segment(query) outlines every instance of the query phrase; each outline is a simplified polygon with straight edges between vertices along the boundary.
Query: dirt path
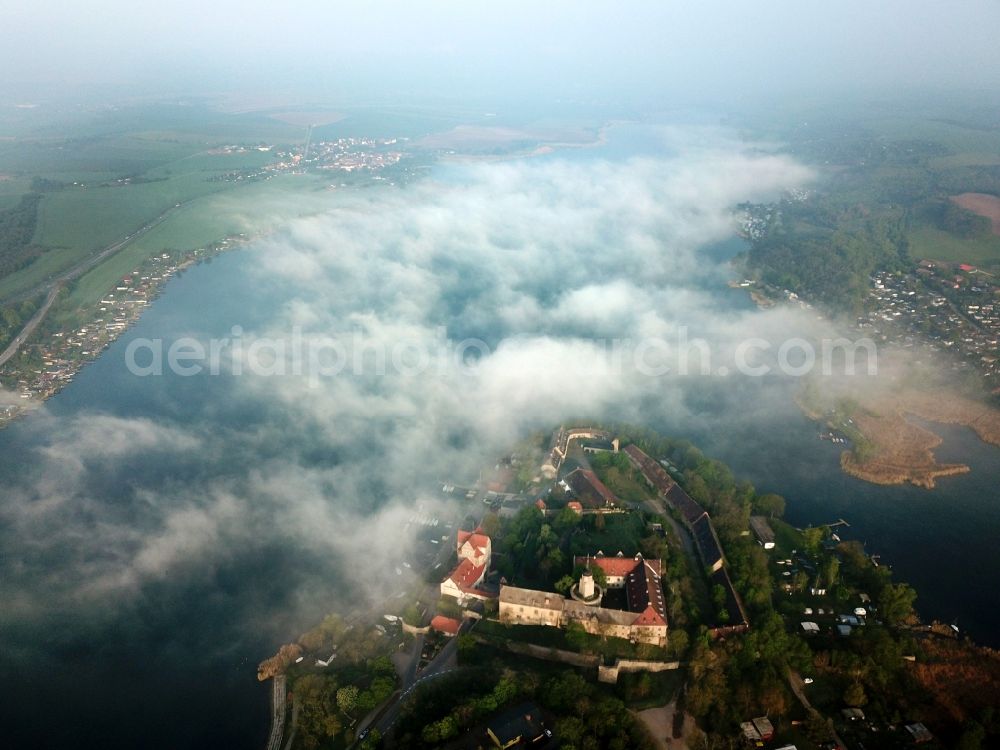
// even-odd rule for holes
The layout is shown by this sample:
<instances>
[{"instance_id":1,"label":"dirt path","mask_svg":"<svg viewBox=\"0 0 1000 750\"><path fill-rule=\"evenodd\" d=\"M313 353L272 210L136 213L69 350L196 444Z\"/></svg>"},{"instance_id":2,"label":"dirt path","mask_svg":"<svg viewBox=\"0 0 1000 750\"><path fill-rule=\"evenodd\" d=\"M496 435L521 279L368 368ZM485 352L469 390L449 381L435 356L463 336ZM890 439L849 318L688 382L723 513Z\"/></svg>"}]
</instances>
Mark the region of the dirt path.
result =
<instances>
[{"instance_id":1,"label":"dirt path","mask_svg":"<svg viewBox=\"0 0 1000 750\"><path fill-rule=\"evenodd\" d=\"M656 745L661 750L688 750L685 738L694 726L694 719L686 714L683 718L683 728L680 737L674 738L673 731L676 709L676 702L672 701L666 705L637 712L636 716L646 726Z\"/></svg>"}]
</instances>

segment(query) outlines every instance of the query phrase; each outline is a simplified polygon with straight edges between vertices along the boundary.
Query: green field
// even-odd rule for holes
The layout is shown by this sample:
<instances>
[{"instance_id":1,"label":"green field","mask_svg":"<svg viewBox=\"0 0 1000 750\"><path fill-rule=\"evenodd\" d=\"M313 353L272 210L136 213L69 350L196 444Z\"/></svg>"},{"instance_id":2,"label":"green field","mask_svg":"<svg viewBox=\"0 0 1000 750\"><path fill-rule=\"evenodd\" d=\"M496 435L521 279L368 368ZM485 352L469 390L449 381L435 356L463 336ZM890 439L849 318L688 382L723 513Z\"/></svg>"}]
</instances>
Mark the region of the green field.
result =
<instances>
[{"instance_id":1,"label":"green field","mask_svg":"<svg viewBox=\"0 0 1000 750\"><path fill-rule=\"evenodd\" d=\"M128 246L79 278L66 301L61 304L57 317L66 317L79 308L94 304L123 276L138 268L146 259L165 250L188 251L207 246L228 236L259 233L283 224L292 219L322 210L333 204L333 195L322 191L323 182L307 175L286 175L264 182L248 184L208 196L182 208Z\"/></svg>"},{"instance_id":2,"label":"green field","mask_svg":"<svg viewBox=\"0 0 1000 750\"><path fill-rule=\"evenodd\" d=\"M0 299L21 293L80 263L91 254L117 242L176 205L220 192L234 190L243 185L213 178L239 170L254 170L274 161L276 154L255 149L260 142L280 147L300 143L306 134L303 128L282 123L259 113L233 114L214 110L200 102L173 104L138 103L116 105L96 104L88 108L38 108L5 112L0 122L0 209L15 207L21 196L34 189L46 190L39 208L34 243L47 249L35 262L0 280ZM224 153L220 146L243 145L243 152ZM49 181L48 185L33 188L35 177ZM228 228L205 241L229 234Z\"/></svg>"},{"instance_id":3,"label":"green field","mask_svg":"<svg viewBox=\"0 0 1000 750\"><path fill-rule=\"evenodd\" d=\"M1000 264L1000 236L990 236L964 239L932 227L922 227L909 233L910 254L915 260L928 259L993 266Z\"/></svg>"},{"instance_id":4,"label":"green field","mask_svg":"<svg viewBox=\"0 0 1000 750\"><path fill-rule=\"evenodd\" d=\"M206 181L202 178L188 176L174 180L119 187L70 189L45 195L41 203L34 241L49 249L32 264L0 280L0 298L18 293L42 283L50 277L70 268L94 253L122 239L143 226L177 203L230 187L228 183Z\"/></svg>"}]
</instances>

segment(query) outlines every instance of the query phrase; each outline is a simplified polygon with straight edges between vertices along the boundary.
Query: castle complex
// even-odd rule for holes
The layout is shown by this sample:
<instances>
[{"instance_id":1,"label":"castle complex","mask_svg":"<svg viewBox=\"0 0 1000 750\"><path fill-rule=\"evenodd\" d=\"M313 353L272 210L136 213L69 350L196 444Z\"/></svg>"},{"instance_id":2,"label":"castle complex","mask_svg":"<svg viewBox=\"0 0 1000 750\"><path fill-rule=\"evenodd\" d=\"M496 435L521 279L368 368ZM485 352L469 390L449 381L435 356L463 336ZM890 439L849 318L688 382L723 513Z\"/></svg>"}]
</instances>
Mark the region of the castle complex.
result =
<instances>
[{"instance_id":1,"label":"castle complex","mask_svg":"<svg viewBox=\"0 0 1000 750\"><path fill-rule=\"evenodd\" d=\"M554 593L501 585L499 617L503 623L564 627L571 622L577 622L590 634L615 637L662 646L666 646L668 626L661 581L661 565L659 560L647 561L640 554L632 558L620 555L609 557L599 553L595 556L576 557L575 564L587 568L567 597ZM601 569L608 589L625 589L627 611L600 606L605 592L595 583L592 568Z\"/></svg>"}]
</instances>

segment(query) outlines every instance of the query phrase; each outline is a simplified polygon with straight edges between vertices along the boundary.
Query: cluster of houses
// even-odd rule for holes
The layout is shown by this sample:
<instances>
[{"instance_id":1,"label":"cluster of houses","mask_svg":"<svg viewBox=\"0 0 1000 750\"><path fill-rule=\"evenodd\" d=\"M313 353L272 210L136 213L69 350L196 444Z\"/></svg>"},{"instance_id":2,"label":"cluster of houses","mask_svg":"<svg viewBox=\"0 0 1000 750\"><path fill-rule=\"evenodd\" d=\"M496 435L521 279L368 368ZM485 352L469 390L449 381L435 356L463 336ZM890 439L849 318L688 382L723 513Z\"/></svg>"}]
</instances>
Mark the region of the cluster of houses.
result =
<instances>
[{"instance_id":1,"label":"cluster of houses","mask_svg":"<svg viewBox=\"0 0 1000 750\"><path fill-rule=\"evenodd\" d=\"M300 172L308 166L326 170L345 172L365 171L374 173L399 163L404 155L402 151L390 148L399 142L396 138L379 139L367 137L346 137L328 141L310 142L304 146L281 149L265 144L249 148L232 144L214 152L223 154L244 153L250 150L262 152L273 152L275 160L260 166L236 170L213 176L210 181L249 182L270 179L278 174Z\"/></svg>"},{"instance_id":2,"label":"cluster of houses","mask_svg":"<svg viewBox=\"0 0 1000 750\"><path fill-rule=\"evenodd\" d=\"M123 277L100 300L91 320L80 327L56 332L38 341L29 341L23 346L27 349L34 348L42 366L30 370L21 368L16 358L11 360L2 369L4 375L17 377L17 390L24 401L47 399L66 386L85 364L94 359L137 320L145 309L158 294L161 286L192 259L179 264L171 255L164 253L151 258L141 267ZM17 417L18 409L6 409L0 415L0 419ZM228 239L219 243L218 249L225 249L233 241ZM194 259L208 251L194 251Z\"/></svg>"},{"instance_id":3,"label":"cluster of houses","mask_svg":"<svg viewBox=\"0 0 1000 750\"><path fill-rule=\"evenodd\" d=\"M871 310L859 322L860 326L885 340L902 338L903 344L911 346L920 341L935 351L952 351L993 379L1000 380L1000 306L994 303L999 286L986 274L970 264L950 264L923 260L914 274L899 274L883 271L872 275Z\"/></svg>"}]
</instances>

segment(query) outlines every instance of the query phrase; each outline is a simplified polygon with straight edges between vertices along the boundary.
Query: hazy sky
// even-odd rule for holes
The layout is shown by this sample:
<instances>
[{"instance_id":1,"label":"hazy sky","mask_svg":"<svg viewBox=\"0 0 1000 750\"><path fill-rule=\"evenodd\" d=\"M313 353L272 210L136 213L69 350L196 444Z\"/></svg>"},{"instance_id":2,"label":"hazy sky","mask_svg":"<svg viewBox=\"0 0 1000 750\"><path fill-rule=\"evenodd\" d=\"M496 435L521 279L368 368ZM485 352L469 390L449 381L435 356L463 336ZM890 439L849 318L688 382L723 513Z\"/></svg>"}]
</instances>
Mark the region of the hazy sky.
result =
<instances>
[{"instance_id":1,"label":"hazy sky","mask_svg":"<svg viewBox=\"0 0 1000 750\"><path fill-rule=\"evenodd\" d=\"M109 0L69 3L62 0L16 1L5 6L0 34L0 60L6 85L40 93L60 84L140 85L149 92L197 88L318 88L333 94L376 97L408 92L419 94L601 98L667 96L697 92L721 95L749 92L895 86L1000 87L1000 47L995 36L1000 24L1000 1L962 0L948 4L923 0L846 0L836 3L800 0L677 2L385 2L343 3L294 0L284 3L245 1L143 3Z\"/></svg>"}]
</instances>

